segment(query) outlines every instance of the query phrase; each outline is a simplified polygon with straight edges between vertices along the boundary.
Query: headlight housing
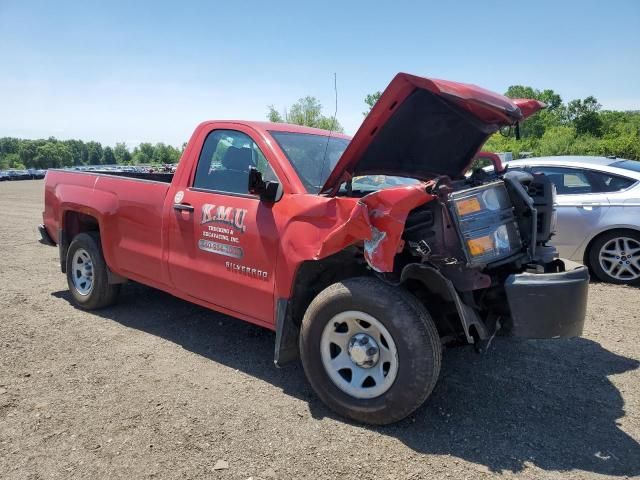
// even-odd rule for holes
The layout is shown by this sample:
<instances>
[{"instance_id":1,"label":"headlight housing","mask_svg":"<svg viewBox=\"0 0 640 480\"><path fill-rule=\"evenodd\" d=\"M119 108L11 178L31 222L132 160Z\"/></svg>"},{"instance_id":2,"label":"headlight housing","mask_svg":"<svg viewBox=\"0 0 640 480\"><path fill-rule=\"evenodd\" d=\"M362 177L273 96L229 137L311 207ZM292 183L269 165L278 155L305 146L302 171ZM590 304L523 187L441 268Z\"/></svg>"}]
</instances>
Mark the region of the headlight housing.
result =
<instances>
[{"instance_id":1,"label":"headlight housing","mask_svg":"<svg viewBox=\"0 0 640 480\"><path fill-rule=\"evenodd\" d=\"M468 263L472 265L487 264L510 256L518 252L523 247L513 211L513 206L503 182L499 181L478 187L453 193L449 196L449 208L458 226L463 247Z\"/></svg>"}]
</instances>

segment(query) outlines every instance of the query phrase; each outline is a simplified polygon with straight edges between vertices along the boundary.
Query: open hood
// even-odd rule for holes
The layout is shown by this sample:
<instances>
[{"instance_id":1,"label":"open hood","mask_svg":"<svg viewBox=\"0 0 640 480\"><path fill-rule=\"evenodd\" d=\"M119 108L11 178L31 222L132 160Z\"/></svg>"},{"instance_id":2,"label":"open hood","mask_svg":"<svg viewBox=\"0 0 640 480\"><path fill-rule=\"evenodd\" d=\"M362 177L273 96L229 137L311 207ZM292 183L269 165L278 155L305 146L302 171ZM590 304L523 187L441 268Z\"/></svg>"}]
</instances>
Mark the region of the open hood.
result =
<instances>
[{"instance_id":1,"label":"open hood","mask_svg":"<svg viewBox=\"0 0 640 480\"><path fill-rule=\"evenodd\" d=\"M354 176L373 174L381 174L408 177L425 180L441 175L459 177L468 169L474 156L490 135L503 126L511 125L531 115L545 106L541 101L522 99L513 100L473 85L420 77L400 72L390 83L361 125L331 173L322 189L321 193L335 193L342 182Z\"/></svg>"}]
</instances>

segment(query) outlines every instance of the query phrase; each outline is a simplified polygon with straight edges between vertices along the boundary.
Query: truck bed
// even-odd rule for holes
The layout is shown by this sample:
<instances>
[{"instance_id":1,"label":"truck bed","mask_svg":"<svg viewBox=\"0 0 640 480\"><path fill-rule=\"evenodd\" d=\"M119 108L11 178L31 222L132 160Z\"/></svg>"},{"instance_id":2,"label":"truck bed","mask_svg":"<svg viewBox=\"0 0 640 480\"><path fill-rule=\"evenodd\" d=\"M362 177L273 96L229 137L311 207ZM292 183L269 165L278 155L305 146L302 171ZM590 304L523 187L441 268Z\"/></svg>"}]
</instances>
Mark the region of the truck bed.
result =
<instances>
[{"instance_id":1,"label":"truck bed","mask_svg":"<svg viewBox=\"0 0 640 480\"><path fill-rule=\"evenodd\" d=\"M162 270L163 234L163 208L173 173L149 173L106 171L88 171L57 169L49 169L45 181L45 202L44 223L48 233L56 243L60 243L59 232L62 228L72 236L82 229L83 215L91 215L98 220L104 256L112 271L122 276L160 287L167 282Z\"/></svg>"},{"instance_id":2,"label":"truck bed","mask_svg":"<svg viewBox=\"0 0 640 480\"><path fill-rule=\"evenodd\" d=\"M165 183L171 183L174 173L168 172L137 172L115 171L93 171L71 170L76 173L87 173L97 175L106 175L154 181L157 181Z\"/></svg>"}]
</instances>

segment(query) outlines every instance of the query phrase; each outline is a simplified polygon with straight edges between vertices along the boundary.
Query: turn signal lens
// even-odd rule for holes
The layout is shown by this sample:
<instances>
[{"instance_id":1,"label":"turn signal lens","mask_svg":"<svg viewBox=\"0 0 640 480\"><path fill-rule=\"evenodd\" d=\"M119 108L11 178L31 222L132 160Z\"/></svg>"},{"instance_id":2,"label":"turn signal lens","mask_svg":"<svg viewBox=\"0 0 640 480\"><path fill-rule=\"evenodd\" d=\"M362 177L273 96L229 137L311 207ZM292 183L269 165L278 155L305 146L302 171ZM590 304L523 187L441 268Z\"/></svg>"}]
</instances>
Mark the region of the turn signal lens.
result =
<instances>
[{"instance_id":1,"label":"turn signal lens","mask_svg":"<svg viewBox=\"0 0 640 480\"><path fill-rule=\"evenodd\" d=\"M469 214L481 211L482 208L479 201L477 197L473 197L469 198L460 200L455 203L456 207L458 213L461 217Z\"/></svg>"},{"instance_id":2,"label":"turn signal lens","mask_svg":"<svg viewBox=\"0 0 640 480\"><path fill-rule=\"evenodd\" d=\"M485 254L495 249L494 239L490 236L484 236L476 238L467 240L467 245L470 252L472 256L477 256Z\"/></svg>"}]
</instances>

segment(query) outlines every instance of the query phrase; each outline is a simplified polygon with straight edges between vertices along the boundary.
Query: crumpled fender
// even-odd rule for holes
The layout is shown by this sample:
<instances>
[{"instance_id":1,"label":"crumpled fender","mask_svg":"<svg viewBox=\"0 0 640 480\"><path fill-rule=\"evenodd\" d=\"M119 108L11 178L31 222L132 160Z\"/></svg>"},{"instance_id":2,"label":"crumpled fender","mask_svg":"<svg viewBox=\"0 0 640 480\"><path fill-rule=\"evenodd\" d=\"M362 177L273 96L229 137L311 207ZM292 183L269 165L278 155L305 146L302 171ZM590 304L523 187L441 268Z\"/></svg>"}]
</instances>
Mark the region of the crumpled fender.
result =
<instances>
[{"instance_id":1,"label":"crumpled fender","mask_svg":"<svg viewBox=\"0 0 640 480\"><path fill-rule=\"evenodd\" d=\"M349 246L364 243L366 260L373 269L379 272L393 271L395 254L402 248L401 238L407 216L411 210L435 198L425 190L430 183L419 183L414 185L397 186L374 192L362 198L300 194L287 196L286 200L275 204L274 208L281 209L277 216L283 221L278 226L278 238L272 239L279 244L283 254L278 257L275 274L276 278L275 293L280 298L291 298L296 271L303 262L322 259L339 252Z\"/></svg>"},{"instance_id":2,"label":"crumpled fender","mask_svg":"<svg viewBox=\"0 0 640 480\"><path fill-rule=\"evenodd\" d=\"M393 271L395 254L402 248L402 235L407 217L411 210L432 200L434 196L425 192L429 183L421 183L413 185L394 187L372 193L360 199L349 197L330 197L318 195L289 195L286 202L281 202L286 220L280 231L279 243L285 253L277 263L277 279L284 279L283 283L276 280L276 294L279 298L276 307L276 341L274 362L281 367L298 356L298 326L293 323L288 307L295 283L296 273L302 262L310 260L319 260L339 252L350 245L364 243L364 252L366 260L373 269L380 272Z\"/></svg>"},{"instance_id":3,"label":"crumpled fender","mask_svg":"<svg viewBox=\"0 0 640 480\"><path fill-rule=\"evenodd\" d=\"M365 259L372 268L379 272L389 272L393 270L394 257L401 248L401 238L407 216L411 210L433 199L434 196L426 192L426 187L424 183L414 185L394 187L378 191L361 198L349 212L345 219L328 232L315 254L314 259L320 259L336 253L346 247L360 241L364 241ZM334 200L341 201L340 197Z\"/></svg>"}]
</instances>

